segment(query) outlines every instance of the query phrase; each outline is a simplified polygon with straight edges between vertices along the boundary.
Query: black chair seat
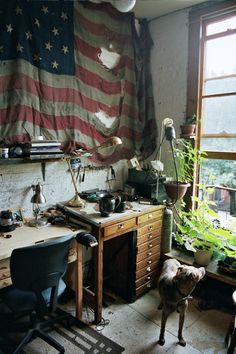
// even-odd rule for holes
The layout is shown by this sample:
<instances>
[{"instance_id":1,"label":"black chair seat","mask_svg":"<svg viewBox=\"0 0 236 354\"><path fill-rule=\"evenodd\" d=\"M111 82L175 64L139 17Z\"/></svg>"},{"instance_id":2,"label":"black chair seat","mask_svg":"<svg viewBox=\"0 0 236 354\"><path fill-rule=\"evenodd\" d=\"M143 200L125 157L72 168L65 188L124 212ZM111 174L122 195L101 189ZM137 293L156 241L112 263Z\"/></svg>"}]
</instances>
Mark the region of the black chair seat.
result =
<instances>
[{"instance_id":1,"label":"black chair seat","mask_svg":"<svg viewBox=\"0 0 236 354\"><path fill-rule=\"evenodd\" d=\"M24 346L36 337L40 338L52 346L61 353L65 352L63 346L43 330L63 320L71 318L70 314L63 311L59 311L57 307L57 302L60 295L62 295L66 287L63 278L66 271L69 251L69 245L73 237L71 236L65 236L54 240L26 247L13 250L10 260L10 268L12 285L0 290L0 345L4 343L3 347L5 348L5 343L11 341L11 334L17 332L24 333L23 337L16 343L14 348L10 350L10 345L5 351L0 347L0 353L11 354L16 354L20 353Z\"/></svg>"},{"instance_id":2,"label":"black chair seat","mask_svg":"<svg viewBox=\"0 0 236 354\"><path fill-rule=\"evenodd\" d=\"M12 312L17 313L33 310L31 309L37 307L37 298L34 292L32 291L27 291L21 290L17 288L13 285L7 287L0 290L0 298L2 301ZM51 289L49 288L41 292L47 305L49 305L50 301ZM58 293L58 297L62 295L66 288L66 283L62 280L60 280L59 284Z\"/></svg>"}]
</instances>

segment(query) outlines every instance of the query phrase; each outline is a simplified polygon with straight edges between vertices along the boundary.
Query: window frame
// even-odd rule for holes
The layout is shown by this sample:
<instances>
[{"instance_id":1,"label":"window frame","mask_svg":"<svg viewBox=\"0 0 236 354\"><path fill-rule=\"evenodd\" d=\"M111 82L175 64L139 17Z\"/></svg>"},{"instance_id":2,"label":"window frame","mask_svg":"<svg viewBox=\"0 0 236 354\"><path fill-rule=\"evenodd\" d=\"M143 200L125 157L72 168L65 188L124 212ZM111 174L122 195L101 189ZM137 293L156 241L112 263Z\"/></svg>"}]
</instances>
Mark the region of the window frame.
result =
<instances>
[{"instance_id":1,"label":"window frame","mask_svg":"<svg viewBox=\"0 0 236 354\"><path fill-rule=\"evenodd\" d=\"M226 1L217 5L204 6L196 10L192 10L189 15L189 42L188 65L187 97L187 116L191 116L197 112L197 117L200 117L197 123L195 146L200 147L201 129L201 106L200 97L209 97L212 95L202 95L203 71L202 69L203 65L203 48L204 42L203 38L204 33L201 33L204 21L215 21L216 16L217 17L223 18L233 11L236 11L236 6L234 1ZM236 160L236 152L230 152L208 151L208 158L220 159ZM202 136L221 137L225 136L218 134L207 134ZM221 36L218 34L209 36L211 38ZM232 94L227 94L224 96L231 95ZM221 95L213 95L215 97ZM232 136L236 136L236 134L232 134ZM236 32L234 29L232 32Z\"/></svg>"},{"instance_id":2,"label":"window frame","mask_svg":"<svg viewBox=\"0 0 236 354\"><path fill-rule=\"evenodd\" d=\"M224 1L217 4L210 4L204 3L197 6L192 9L189 14L189 27L188 50L188 63L187 86L186 116L191 116L197 113L197 117L201 117L201 113L199 102L199 96L201 92L202 84L202 79L200 70L202 57L201 39L202 23L206 18L214 20L217 15L223 15L236 10L235 1ZM236 160L236 152L227 152L211 151L207 153L209 159ZM185 199L188 208L191 208L192 204L191 199L191 195L197 195L198 191L197 184L199 180L199 169L194 176L194 181L192 186L189 190ZM196 147L200 148L201 126L201 118L197 122L195 139L193 143Z\"/></svg>"}]
</instances>

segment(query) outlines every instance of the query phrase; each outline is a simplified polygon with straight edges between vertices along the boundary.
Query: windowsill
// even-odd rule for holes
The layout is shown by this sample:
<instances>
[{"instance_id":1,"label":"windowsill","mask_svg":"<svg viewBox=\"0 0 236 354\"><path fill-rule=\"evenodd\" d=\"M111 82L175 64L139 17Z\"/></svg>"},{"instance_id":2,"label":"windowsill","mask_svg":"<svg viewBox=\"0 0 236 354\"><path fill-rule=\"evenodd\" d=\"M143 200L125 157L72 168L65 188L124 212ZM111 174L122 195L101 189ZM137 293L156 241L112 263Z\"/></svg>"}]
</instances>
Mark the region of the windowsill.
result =
<instances>
[{"instance_id":1,"label":"windowsill","mask_svg":"<svg viewBox=\"0 0 236 354\"><path fill-rule=\"evenodd\" d=\"M219 270L218 265L218 261L217 260L213 260L209 265L205 267L206 273L206 275L210 277L225 283L236 286L236 280L235 276L224 273ZM168 258L174 258L184 264L197 266L194 262L194 261L193 257L188 255L181 251L174 248L172 248L171 252L170 252L163 254L163 257L167 259Z\"/></svg>"}]
</instances>

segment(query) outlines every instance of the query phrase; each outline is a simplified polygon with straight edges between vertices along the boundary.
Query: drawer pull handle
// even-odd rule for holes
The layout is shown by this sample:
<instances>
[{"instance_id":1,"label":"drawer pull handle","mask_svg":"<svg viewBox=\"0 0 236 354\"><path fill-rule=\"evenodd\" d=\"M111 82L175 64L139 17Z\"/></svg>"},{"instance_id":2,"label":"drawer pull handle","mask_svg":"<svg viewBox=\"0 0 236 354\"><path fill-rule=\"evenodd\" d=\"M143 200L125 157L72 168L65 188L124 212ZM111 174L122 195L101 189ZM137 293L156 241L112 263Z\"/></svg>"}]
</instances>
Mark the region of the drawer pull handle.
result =
<instances>
[{"instance_id":1,"label":"drawer pull handle","mask_svg":"<svg viewBox=\"0 0 236 354\"><path fill-rule=\"evenodd\" d=\"M148 259L147 264L151 264L152 262L153 261L149 260Z\"/></svg>"},{"instance_id":2,"label":"drawer pull handle","mask_svg":"<svg viewBox=\"0 0 236 354\"><path fill-rule=\"evenodd\" d=\"M123 229L124 228L124 224L119 224L118 227L118 229Z\"/></svg>"},{"instance_id":3,"label":"drawer pull handle","mask_svg":"<svg viewBox=\"0 0 236 354\"><path fill-rule=\"evenodd\" d=\"M152 225L148 227L148 230L151 231L153 230L153 225Z\"/></svg>"},{"instance_id":4,"label":"drawer pull handle","mask_svg":"<svg viewBox=\"0 0 236 354\"><path fill-rule=\"evenodd\" d=\"M147 246L150 248L154 247L153 246L151 243Z\"/></svg>"},{"instance_id":5,"label":"drawer pull handle","mask_svg":"<svg viewBox=\"0 0 236 354\"><path fill-rule=\"evenodd\" d=\"M151 270L151 267L147 267L146 270L148 272L152 271Z\"/></svg>"},{"instance_id":6,"label":"drawer pull handle","mask_svg":"<svg viewBox=\"0 0 236 354\"><path fill-rule=\"evenodd\" d=\"M150 213L148 216L149 219L152 219L153 217L152 213L151 215Z\"/></svg>"},{"instance_id":7,"label":"drawer pull handle","mask_svg":"<svg viewBox=\"0 0 236 354\"><path fill-rule=\"evenodd\" d=\"M150 256L152 255L152 252L148 252L147 255Z\"/></svg>"},{"instance_id":8,"label":"drawer pull handle","mask_svg":"<svg viewBox=\"0 0 236 354\"><path fill-rule=\"evenodd\" d=\"M152 278L149 276L145 279L150 280Z\"/></svg>"},{"instance_id":9,"label":"drawer pull handle","mask_svg":"<svg viewBox=\"0 0 236 354\"><path fill-rule=\"evenodd\" d=\"M147 288L151 288L151 284L149 282L146 286Z\"/></svg>"},{"instance_id":10,"label":"drawer pull handle","mask_svg":"<svg viewBox=\"0 0 236 354\"><path fill-rule=\"evenodd\" d=\"M151 239L152 238L152 234L148 234L148 238Z\"/></svg>"}]
</instances>

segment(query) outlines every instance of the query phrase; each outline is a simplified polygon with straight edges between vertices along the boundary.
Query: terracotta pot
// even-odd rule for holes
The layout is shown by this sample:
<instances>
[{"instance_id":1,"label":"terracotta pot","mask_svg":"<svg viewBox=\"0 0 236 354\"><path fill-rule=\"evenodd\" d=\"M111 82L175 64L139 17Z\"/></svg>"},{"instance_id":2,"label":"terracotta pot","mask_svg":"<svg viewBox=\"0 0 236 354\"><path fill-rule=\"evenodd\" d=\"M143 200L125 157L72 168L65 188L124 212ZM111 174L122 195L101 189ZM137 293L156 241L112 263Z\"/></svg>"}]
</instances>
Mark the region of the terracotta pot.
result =
<instances>
[{"instance_id":1,"label":"terracotta pot","mask_svg":"<svg viewBox=\"0 0 236 354\"><path fill-rule=\"evenodd\" d=\"M164 182L164 186L167 194L170 199L173 200L178 200L182 198L183 198L186 193L188 187L190 187L190 183L185 183L173 181L169 182Z\"/></svg>"},{"instance_id":2,"label":"terracotta pot","mask_svg":"<svg viewBox=\"0 0 236 354\"><path fill-rule=\"evenodd\" d=\"M182 124L184 125L180 125L181 132L181 136L183 137L187 137L194 136L195 134L195 129L196 125L194 124Z\"/></svg>"},{"instance_id":3,"label":"terracotta pot","mask_svg":"<svg viewBox=\"0 0 236 354\"><path fill-rule=\"evenodd\" d=\"M212 256L212 251L210 250L196 250L196 252L194 254L195 263L202 266L206 266L211 262Z\"/></svg>"}]
</instances>

